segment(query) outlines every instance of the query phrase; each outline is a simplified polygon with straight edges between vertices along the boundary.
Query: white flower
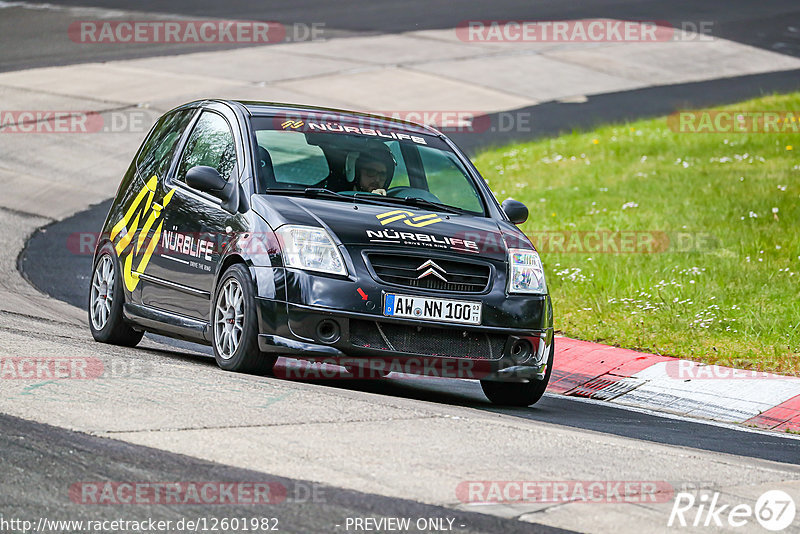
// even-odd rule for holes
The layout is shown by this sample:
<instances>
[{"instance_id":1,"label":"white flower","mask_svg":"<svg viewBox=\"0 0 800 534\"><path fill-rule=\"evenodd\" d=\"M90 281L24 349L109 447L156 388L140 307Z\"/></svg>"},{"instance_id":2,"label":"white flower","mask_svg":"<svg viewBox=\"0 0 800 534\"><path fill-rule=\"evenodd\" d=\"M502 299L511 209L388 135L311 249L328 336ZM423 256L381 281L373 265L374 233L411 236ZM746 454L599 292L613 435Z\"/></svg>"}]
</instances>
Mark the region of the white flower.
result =
<instances>
[{"instance_id":1,"label":"white flower","mask_svg":"<svg viewBox=\"0 0 800 534\"><path fill-rule=\"evenodd\" d=\"M777 185L778 189L782 191L786 191L787 187L786 185Z\"/></svg>"},{"instance_id":2,"label":"white flower","mask_svg":"<svg viewBox=\"0 0 800 534\"><path fill-rule=\"evenodd\" d=\"M752 218L757 218L758 216L758 214L752 211L749 212L749 217Z\"/></svg>"},{"instance_id":3,"label":"white flower","mask_svg":"<svg viewBox=\"0 0 800 534\"><path fill-rule=\"evenodd\" d=\"M777 214L779 212L779 208L777 207L773 207L772 209L772 213L775 214Z\"/></svg>"},{"instance_id":4,"label":"white flower","mask_svg":"<svg viewBox=\"0 0 800 534\"><path fill-rule=\"evenodd\" d=\"M630 208L636 208L638 207L638 203L632 202L628 202L624 204L623 203L622 210L624 210Z\"/></svg>"}]
</instances>

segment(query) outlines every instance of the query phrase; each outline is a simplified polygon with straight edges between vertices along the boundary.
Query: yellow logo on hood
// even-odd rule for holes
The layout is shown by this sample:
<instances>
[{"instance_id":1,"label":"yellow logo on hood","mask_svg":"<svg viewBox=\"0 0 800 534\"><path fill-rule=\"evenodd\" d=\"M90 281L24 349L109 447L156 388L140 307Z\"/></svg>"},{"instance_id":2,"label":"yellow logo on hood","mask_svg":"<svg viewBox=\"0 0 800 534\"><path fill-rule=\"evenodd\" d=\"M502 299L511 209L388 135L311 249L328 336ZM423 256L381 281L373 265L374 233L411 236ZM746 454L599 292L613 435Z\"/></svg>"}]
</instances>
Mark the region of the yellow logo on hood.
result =
<instances>
[{"instance_id":1,"label":"yellow logo on hood","mask_svg":"<svg viewBox=\"0 0 800 534\"><path fill-rule=\"evenodd\" d=\"M151 230L156 221L162 216L162 210L169 204L175 189L165 195L161 204L153 203L158 178L154 174L138 193L122 219L115 224L111 231L110 238L112 242L119 237L114 246L122 264L124 282L127 289L132 292L139 284L139 274L144 272L160 239L164 220L159 221L158 225L150 236ZM134 270L133 266L134 258L138 258L138 264ZM134 242L137 232L139 237Z\"/></svg>"},{"instance_id":2,"label":"yellow logo on hood","mask_svg":"<svg viewBox=\"0 0 800 534\"><path fill-rule=\"evenodd\" d=\"M395 210L376 215L382 225L401 220L408 226L417 227L422 227L442 221L437 214L428 214L416 216L412 212L404 210Z\"/></svg>"}]
</instances>

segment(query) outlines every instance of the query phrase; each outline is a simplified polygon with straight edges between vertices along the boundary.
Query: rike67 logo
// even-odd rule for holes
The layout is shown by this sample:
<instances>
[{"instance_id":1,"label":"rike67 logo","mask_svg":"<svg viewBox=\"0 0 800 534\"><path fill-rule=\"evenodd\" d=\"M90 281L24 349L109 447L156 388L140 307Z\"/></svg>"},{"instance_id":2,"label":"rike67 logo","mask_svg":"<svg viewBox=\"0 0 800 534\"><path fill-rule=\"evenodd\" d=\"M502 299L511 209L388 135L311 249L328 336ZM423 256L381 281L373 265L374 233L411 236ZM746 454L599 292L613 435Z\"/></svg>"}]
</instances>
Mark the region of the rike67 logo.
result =
<instances>
[{"instance_id":1,"label":"rike67 logo","mask_svg":"<svg viewBox=\"0 0 800 534\"><path fill-rule=\"evenodd\" d=\"M694 532L703 527L724 527L736 529L749 526L748 532L752 530L755 521L768 531L782 531L793 524L796 514L796 506L792 497L786 492L779 490L771 490L762 494L753 505L743 503L737 504L722 504L720 500L721 494L717 492L712 493L704 492L697 494L682 492L677 493L667 524L668 527L689 528Z\"/></svg>"}]
</instances>

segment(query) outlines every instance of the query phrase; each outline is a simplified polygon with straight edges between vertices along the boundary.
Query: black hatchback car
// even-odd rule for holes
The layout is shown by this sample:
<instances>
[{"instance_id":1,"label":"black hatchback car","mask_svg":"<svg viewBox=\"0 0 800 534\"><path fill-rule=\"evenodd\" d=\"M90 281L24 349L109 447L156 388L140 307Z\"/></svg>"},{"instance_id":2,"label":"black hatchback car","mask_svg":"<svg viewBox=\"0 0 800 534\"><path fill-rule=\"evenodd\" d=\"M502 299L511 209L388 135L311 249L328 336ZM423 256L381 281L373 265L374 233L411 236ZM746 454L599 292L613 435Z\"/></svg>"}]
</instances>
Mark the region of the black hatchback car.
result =
<instances>
[{"instance_id":1,"label":"black hatchback car","mask_svg":"<svg viewBox=\"0 0 800 534\"><path fill-rule=\"evenodd\" d=\"M551 304L539 255L516 225L527 220L527 207L509 198L500 206L472 163L447 137L430 127L362 113L270 103L207 100L190 103L164 114L151 130L128 169L106 219L94 258L89 299L90 328L97 341L134 346L146 331L212 345L218 366L229 371L271 373L278 356L339 364L355 375L368 369L373 377L393 372L479 379L488 398L498 404L531 405L542 397L552 369L554 351Z\"/></svg>"}]
</instances>

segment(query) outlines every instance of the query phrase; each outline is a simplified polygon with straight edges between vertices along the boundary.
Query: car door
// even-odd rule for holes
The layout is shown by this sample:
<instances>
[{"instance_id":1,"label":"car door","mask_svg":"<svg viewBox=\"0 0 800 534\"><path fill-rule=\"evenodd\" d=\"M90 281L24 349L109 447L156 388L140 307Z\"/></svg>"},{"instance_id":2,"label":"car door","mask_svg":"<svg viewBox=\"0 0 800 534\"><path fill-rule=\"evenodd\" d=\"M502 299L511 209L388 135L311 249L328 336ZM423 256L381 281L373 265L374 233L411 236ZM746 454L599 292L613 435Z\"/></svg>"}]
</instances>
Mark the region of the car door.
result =
<instances>
[{"instance_id":1,"label":"car door","mask_svg":"<svg viewBox=\"0 0 800 534\"><path fill-rule=\"evenodd\" d=\"M148 283L146 279L152 257L158 243L163 225L163 214L161 209L164 194L163 187L164 181L174 159L178 145L197 108L183 108L164 115L156 123L138 153L133 163L131 182L120 185L125 191L118 194L118 209L111 211L109 223L109 238L113 242L119 258L122 277L131 302L140 303L143 289Z\"/></svg>"},{"instance_id":2,"label":"car door","mask_svg":"<svg viewBox=\"0 0 800 534\"><path fill-rule=\"evenodd\" d=\"M241 140L236 138L236 130L230 125L237 120L232 113L227 117L223 110L203 109L196 119L177 159L165 181L165 218L158 255L153 257L151 274L158 282L143 289L143 304L179 315L204 321L209 319L210 303L216 271L228 236L234 235L245 227L240 214L232 214L222 208L219 200L186 184L185 176L188 170L196 166L209 166L215 168L225 180L238 180L244 164L242 157Z\"/></svg>"}]
</instances>

